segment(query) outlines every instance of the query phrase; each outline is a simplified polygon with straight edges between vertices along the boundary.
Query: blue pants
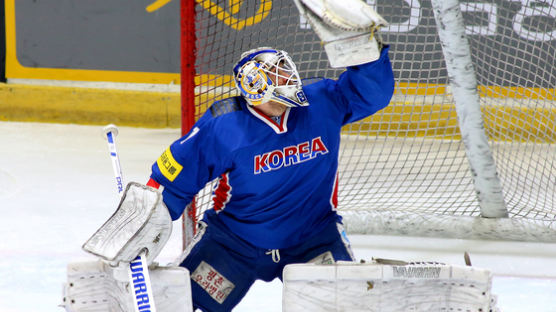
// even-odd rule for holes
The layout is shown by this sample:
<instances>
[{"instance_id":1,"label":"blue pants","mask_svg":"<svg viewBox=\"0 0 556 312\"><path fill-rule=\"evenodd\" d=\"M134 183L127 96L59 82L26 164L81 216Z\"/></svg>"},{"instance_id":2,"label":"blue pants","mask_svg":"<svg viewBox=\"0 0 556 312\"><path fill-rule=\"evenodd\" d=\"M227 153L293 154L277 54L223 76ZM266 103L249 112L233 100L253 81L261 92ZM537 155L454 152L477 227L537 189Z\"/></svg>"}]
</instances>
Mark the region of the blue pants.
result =
<instances>
[{"instance_id":1,"label":"blue pants","mask_svg":"<svg viewBox=\"0 0 556 312\"><path fill-rule=\"evenodd\" d=\"M297 246L278 250L269 250L256 247L246 242L216 222L208 225L201 222L199 231L191 245L184 253L185 258L180 265L187 268L191 275L191 285L194 308L206 311L231 311L240 301L254 282L258 279L269 282L278 277L282 281L282 271L287 264L312 262L319 263L332 263L339 260L354 261L350 245L340 223L332 222L322 231L310 237L303 243Z\"/></svg>"}]
</instances>

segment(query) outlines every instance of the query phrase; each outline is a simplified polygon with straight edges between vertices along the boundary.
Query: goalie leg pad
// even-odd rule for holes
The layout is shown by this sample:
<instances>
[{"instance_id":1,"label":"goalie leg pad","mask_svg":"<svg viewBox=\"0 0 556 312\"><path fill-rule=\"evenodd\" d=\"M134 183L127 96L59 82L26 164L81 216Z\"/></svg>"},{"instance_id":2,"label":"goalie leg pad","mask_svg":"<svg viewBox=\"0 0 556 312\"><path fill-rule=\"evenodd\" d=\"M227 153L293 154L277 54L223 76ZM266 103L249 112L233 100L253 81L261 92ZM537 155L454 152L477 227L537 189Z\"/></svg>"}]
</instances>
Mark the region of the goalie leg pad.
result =
<instances>
[{"instance_id":1,"label":"goalie leg pad","mask_svg":"<svg viewBox=\"0 0 556 312\"><path fill-rule=\"evenodd\" d=\"M83 246L84 250L114 264L125 262L131 262L142 250L147 249L147 263L151 263L167 242L171 234L172 222L168 209L163 203L160 191L138 183L130 182L127 187L116 211L87 241Z\"/></svg>"},{"instance_id":2,"label":"goalie leg pad","mask_svg":"<svg viewBox=\"0 0 556 312\"><path fill-rule=\"evenodd\" d=\"M65 308L67 312L104 312L108 311L115 312L123 312L134 311L133 296L139 292L131 285L124 268L113 267L100 260L95 261L69 263L67 269L67 282L63 288L63 302L61 306ZM172 312L176 311L191 312L192 306L189 271L181 267L164 267L152 266L150 272L157 312ZM144 302L143 307L148 311L148 302Z\"/></svg>"},{"instance_id":3,"label":"goalie leg pad","mask_svg":"<svg viewBox=\"0 0 556 312\"><path fill-rule=\"evenodd\" d=\"M472 267L436 264L418 264L396 265L340 263L333 265L298 264L285 266L284 274L283 310L288 311L405 311L496 311L496 299L491 293L491 283L492 277L489 271Z\"/></svg>"}]
</instances>

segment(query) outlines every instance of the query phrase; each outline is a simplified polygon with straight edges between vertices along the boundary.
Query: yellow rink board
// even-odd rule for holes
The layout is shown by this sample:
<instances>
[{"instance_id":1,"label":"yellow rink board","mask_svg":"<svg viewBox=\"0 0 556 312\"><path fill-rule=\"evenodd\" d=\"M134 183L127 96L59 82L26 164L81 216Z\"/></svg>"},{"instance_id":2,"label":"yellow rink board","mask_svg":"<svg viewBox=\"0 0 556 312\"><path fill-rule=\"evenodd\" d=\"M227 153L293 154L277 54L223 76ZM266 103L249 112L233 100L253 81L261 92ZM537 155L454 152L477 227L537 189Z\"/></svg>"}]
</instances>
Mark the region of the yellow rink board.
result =
<instances>
[{"instance_id":1,"label":"yellow rink board","mask_svg":"<svg viewBox=\"0 0 556 312\"><path fill-rule=\"evenodd\" d=\"M87 124L95 124L102 125L112 123L122 126L129 126L155 128L179 128L181 124L180 94L176 92L161 92L109 89L102 89L15 84L0 84L0 121L24 121ZM400 137L412 137L449 138L456 139L460 137L454 104L431 104L416 106L411 103L393 101L388 107L376 114L365 119L363 123L345 126L344 134L385 135ZM493 105L483 107L485 126L492 139L503 141L521 141L547 143L556 143L556 109L553 105L548 108L530 108ZM196 101L202 103L212 103L216 98L202 94ZM201 105L197 113L201 114L206 109L206 105Z\"/></svg>"},{"instance_id":2,"label":"yellow rink board","mask_svg":"<svg viewBox=\"0 0 556 312\"><path fill-rule=\"evenodd\" d=\"M0 121L24 121L87 124L103 124L112 123L122 126L131 126L157 128L166 127L179 128L181 124L180 94L175 92L158 92L84 88L9 84L0 84Z\"/></svg>"},{"instance_id":3,"label":"yellow rink board","mask_svg":"<svg viewBox=\"0 0 556 312\"><path fill-rule=\"evenodd\" d=\"M458 125L456 110L454 104L435 104L417 108L410 103L393 102L382 111L372 116L365 118L362 123L346 126L345 132L352 134L384 135L400 137L424 137L440 139L460 139L461 137ZM556 143L556 108L548 109L507 107L499 106L487 106L482 108L486 132L493 141L515 141L535 143Z\"/></svg>"}]
</instances>

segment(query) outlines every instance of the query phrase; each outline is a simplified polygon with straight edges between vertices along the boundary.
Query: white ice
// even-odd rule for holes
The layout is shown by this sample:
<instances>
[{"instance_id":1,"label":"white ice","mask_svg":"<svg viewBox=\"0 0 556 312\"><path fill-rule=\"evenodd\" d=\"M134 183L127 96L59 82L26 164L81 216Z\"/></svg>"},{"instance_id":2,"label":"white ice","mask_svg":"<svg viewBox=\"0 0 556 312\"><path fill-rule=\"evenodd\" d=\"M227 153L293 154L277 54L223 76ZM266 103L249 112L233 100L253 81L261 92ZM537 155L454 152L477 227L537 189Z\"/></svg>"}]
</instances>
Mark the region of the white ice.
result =
<instances>
[{"instance_id":1,"label":"white ice","mask_svg":"<svg viewBox=\"0 0 556 312\"><path fill-rule=\"evenodd\" d=\"M100 135L102 126L89 126L30 123L0 122L0 312L64 311L57 305L61 303L62 286L66 278L66 266L68 262L94 258L81 250L81 245L114 211L118 201L107 145ZM499 307L502 311L556 311L556 248L555 244L452 240L400 237L351 235L351 239L357 259L390 258L405 260L427 260L463 264L462 250L469 251L474 265L492 270L494 274L493 291L498 297ZM150 173L150 166L168 145L180 135L178 129L145 129L122 127L116 139L125 180L145 183ZM281 283L276 280L270 283L257 282L235 311L281 311ZM179 255L181 248L179 224L175 224L175 230L170 241L157 260L164 265Z\"/></svg>"}]
</instances>

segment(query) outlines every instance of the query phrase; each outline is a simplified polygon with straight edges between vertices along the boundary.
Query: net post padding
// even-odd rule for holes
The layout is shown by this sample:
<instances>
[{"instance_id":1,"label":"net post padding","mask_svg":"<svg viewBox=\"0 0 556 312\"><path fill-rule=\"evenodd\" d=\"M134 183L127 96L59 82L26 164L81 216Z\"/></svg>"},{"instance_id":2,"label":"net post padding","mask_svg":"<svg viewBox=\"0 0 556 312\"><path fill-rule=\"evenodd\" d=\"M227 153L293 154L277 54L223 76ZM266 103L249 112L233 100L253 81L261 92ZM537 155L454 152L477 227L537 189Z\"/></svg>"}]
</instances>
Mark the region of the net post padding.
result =
<instances>
[{"instance_id":1,"label":"net post padding","mask_svg":"<svg viewBox=\"0 0 556 312\"><path fill-rule=\"evenodd\" d=\"M487 217L506 218L508 214L502 193L502 189L491 150L490 150L480 106L475 72L471 57L471 50L465 32L463 17L458 0L432 0L432 5L443 52L455 102L459 125L471 169L478 201L481 208L481 215Z\"/></svg>"},{"instance_id":2,"label":"net post padding","mask_svg":"<svg viewBox=\"0 0 556 312\"><path fill-rule=\"evenodd\" d=\"M546 221L521 218L490 218L455 215L449 215L418 213L409 211L364 211L344 210L339 212L343 218L346 231L351 234L392 235L427 237L438 237L458 239L493 240L555 243L556 243L556 229L553 223Z\"/></svg>"}]
</instances>

